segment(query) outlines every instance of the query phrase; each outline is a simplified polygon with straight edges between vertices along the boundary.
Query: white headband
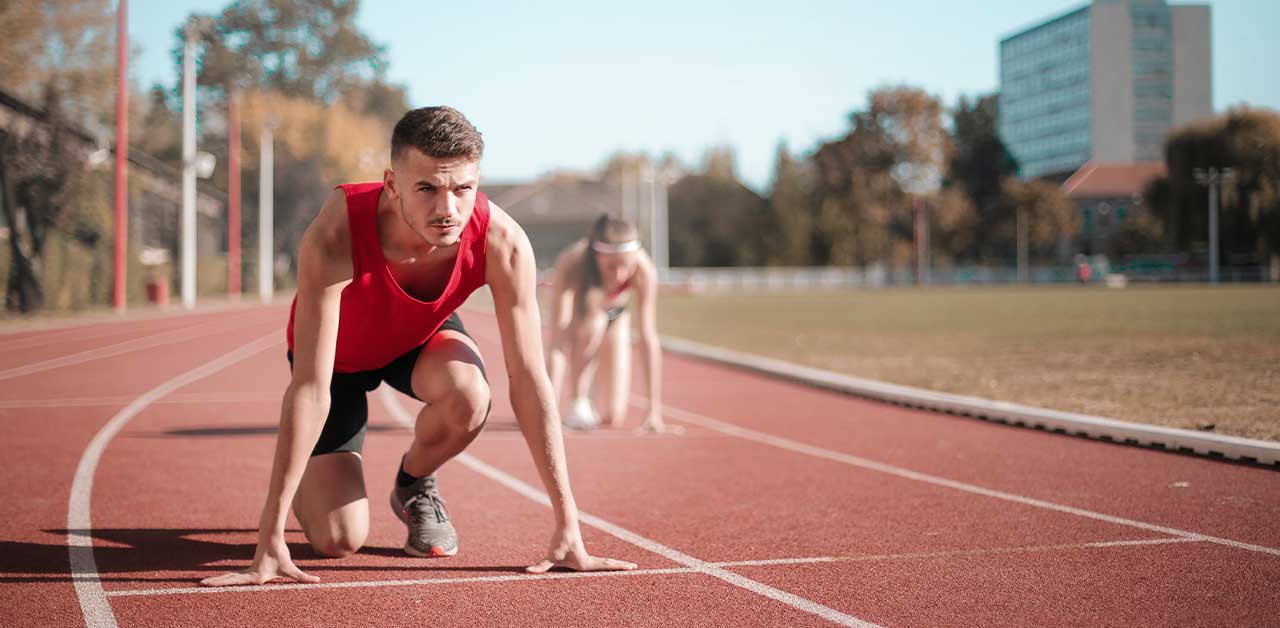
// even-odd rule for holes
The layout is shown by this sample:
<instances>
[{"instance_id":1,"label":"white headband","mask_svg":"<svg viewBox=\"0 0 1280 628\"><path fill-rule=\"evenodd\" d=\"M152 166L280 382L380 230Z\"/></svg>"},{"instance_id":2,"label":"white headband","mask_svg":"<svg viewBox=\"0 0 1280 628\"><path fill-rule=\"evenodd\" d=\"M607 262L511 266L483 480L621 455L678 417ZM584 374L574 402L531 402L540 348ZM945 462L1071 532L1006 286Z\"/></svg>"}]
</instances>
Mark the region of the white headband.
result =
<instances>
[{"instance_id":1,"label":"white headband","mask_svg":"<svg viewBox=\"0 0 1280 628\"><path fill-rule=\"evenodd\" d=\"M626 242L616 243L608 243L597 241L592 242L592 249L597 252L609 254L612 253L624 253L638 250L642 247L638 240L631 240Z\"/></svg>"}]
</instances>

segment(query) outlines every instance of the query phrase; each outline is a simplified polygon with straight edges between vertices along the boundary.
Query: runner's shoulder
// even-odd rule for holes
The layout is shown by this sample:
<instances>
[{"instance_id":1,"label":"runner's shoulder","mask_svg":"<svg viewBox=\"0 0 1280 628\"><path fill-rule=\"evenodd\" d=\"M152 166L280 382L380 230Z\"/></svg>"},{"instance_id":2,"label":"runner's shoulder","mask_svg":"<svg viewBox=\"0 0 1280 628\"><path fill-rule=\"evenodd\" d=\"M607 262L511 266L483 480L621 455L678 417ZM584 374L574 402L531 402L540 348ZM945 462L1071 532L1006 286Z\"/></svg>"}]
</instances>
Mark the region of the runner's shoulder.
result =
<instances>
[{"instance_id":1,"label":"runner's shoulder","mask_svg":"<svg viewBox=\"0 0 1280 628\"><path fill-rule=\"evenodd\" d=\"M490 213L486 237L486 249L490 257L497 255L503 258L509 258L520 246L522 242L527 245L528 239L525 233L516 220L495 203L490 201L489 209Z\"/></svg>"},{"instance_id":2,"label":"runner's shoulder","mask_svg":"<svg viewBox=\"0 0 1280 628\"><path fill-rule=\"evenodd\" d=\"M336 271L345 271L346 277L350 278L351 264L351 237L345 192L340 188L333 188L316 216L306 230L299 245L299 258L302 263L309 261L313 264L318 263L325 269L324 275L331 276Z\"/></svg>"}]
</instances>

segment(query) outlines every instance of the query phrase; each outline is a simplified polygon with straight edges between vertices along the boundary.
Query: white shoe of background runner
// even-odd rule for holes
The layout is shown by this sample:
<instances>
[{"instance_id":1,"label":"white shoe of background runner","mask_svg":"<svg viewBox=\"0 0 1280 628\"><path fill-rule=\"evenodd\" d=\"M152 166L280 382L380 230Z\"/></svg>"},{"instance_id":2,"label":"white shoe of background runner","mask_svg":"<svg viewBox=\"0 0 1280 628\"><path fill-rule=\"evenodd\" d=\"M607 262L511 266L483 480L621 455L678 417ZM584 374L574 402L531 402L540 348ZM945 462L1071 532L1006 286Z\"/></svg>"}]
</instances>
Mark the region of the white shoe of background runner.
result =
<instances>
[{"instance_id":1,"label":"white shoe of background runner","mask_svg":"<svg viewBox=\"0 0 1280 628\"><path fill-rule=\"evenodd\" d=\"M569 405L568 410L563 417L563 421L566 426L572 429L579 430L591 430L597 428L600 423L600 419L588 399L584 398L579 398L572 401Z\"/></svg>"}]
</instances>

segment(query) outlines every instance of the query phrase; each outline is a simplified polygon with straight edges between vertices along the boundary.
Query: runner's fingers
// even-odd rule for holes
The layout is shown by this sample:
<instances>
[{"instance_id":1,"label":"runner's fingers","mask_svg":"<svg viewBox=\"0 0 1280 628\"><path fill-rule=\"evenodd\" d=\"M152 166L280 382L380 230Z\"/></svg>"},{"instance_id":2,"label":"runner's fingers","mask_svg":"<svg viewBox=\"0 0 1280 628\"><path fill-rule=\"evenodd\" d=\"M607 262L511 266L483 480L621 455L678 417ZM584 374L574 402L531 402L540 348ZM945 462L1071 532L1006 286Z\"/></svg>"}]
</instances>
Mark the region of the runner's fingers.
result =
<instances>
[{"instance_id":1,"label":"runner's fingers","mask_svg":"<svg viewBox=\"0 0 1280 628\"><path fill-rule=\"evenodd\" d=\"M555 566L555 562L548 560L544 560L536 564L528 567L525 570L529 573L537 574L544 573L548 571Z\"/></svg>"},{"instance_id":2,"label":"runner's fingers","mask_svg":"<svg viewBox=\"0 0 1280 628\"><path fill-rule=\"evenodd\" d=\"M254 573L244 572L231 573L223 574L206 578L200 581L200 585L214 587L233 586L249 584L253 584L258 576Z\"/></svg>"},{"instance_id":3,"label":"runner's fingers","mask_svg":"<svg viewBox=\"0 0 1280 628\"><path fill-rule=\"evenodd\" d=\"M589 561L586 567L585 571L628 571L633 570L638 566L634 563L615 559L598 557L592 557Z\"/></svg>"},{"instance_id":4,"label":"runner's fingers","mask_svg":"<svg viewBox=\"0 0 1280 628\"><path fill-rule=\"evenodd\" d=\"M290 565L282 570L283 574L299 582L306 583L315 583L320 582L320 578L302 571L293 565Z\"/></svg>"}]
</instances>

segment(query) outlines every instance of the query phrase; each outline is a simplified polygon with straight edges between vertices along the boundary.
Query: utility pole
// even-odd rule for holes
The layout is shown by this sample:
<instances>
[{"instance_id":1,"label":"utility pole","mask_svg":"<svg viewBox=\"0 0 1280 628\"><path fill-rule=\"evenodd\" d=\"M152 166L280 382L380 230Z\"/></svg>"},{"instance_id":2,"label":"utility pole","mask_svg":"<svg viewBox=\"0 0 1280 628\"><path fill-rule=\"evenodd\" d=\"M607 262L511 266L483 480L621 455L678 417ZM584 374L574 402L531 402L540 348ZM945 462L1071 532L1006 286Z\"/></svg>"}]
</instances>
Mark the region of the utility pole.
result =
<instances>
[{"instance_id":1,"label":"utility pole","mask_svg":"<svg viewBox=\"0 0 1280 628\"><path fill-rule=\"evenodd\" d=\"M1219 188L1222 183L1229 181L1235 176L1232 168L1224 168L1211 167L1193 169L1193 175L1197 183L1208 187L1209 194L1208 217L1209 271L1209 282L1215 284L1219 282L1219 235L1218 214Z\"/></svg>"}]
</instances>

